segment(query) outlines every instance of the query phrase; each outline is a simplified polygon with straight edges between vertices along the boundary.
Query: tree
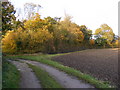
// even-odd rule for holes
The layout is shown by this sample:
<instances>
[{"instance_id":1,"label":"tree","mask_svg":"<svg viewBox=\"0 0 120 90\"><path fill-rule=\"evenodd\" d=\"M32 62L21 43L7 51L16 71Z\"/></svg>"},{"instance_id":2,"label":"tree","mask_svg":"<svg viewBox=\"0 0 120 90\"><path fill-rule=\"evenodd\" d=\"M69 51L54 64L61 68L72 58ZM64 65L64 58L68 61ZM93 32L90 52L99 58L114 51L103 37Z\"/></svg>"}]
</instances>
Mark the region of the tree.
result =
<instances>
[{"instance_id":1,"label":"tree","mask_svg":"<svg viewBox=\"0 0 120 90\"><path fill-rule=\"evenodd\" d=\"M16 42L15 41L16 37L16 33L13 31L7 31L5 34L4 38L2 40L2 51L6 53L13 53L17 51Z\"/></svg>"},{"instance_id":2,"label":"tree","mask_svg":"<svg viewBox=\"0 0 120 90\"><path fill-rule=\"evenodd\" d=\"M55 29L57 24L58 24L57 20L53 18L52 19L49 15L49 17L44 18L44 21L46 26L49 31L50 32L54 32Z\"/></svg>"},{"instance_id":3,"label":"tree","mask_svg":"<svg viewBox=\"0 0 120 90\"><path fill-rule=\"evenodd\" d=\"M94 45L95 43L94 39L91 39L90 41L90 45Z\"/></svg>"},{"instance_id":4,"label":"tree","mask_svg":"<svg viewBox=\"0 0 120 90\"><path fill-rule=\"evenodd\" d=\"M110 28L107 24L103 24L99 27L101 28L96 29L95 34L94 34L97 41L97 43L107 42L106 41L108 42L106 43L110 45L112 42L114 38L115 34L114 35L112 28L111 30L111 26Z\"/></svg>"},{"instance_id":5,"label":"tree","mask_svg":"<svg viewBox=\"0 0 120 90\"><path fill-rule=\"evenodd\" d=\"M18 19L17 22L15 19L13 22L13 29L16 30L20 27L23 27L24 26L23 22Z\"/></svg>"},{"instance_id":6,"label":"tree","mask_svg":"<svg viewBox=\"0 0 120 90\"><path fill-rule=\"evenodd\" d=\"M81 25L80 27L80 31L82 31L84 36L84 40L89 41L92 35L92 30L89 30L85 25Z\"/></svg>"},{"instance_id":7,"label":"tree","mask_svg":"<svg viewBox=\"0 0 120 90\"><path fill-rule=\"evenodd\" d=\"M24 12L26 17L24 18L28 19L32 19L36 12L37 14L39 12L39 8L42 7L38 4L39 5L31 3L26 3L24 6Z\"/></svg>"},{"instance_id":8,"label":"tree","mask_svg":"<svg viewBox=\"0 0 120 90\"><path fill-rule=\"evenodd\" d=\"M39 28L46 28L42 26L44 26L44 20L40 18L40 16L37 12L34 17L33 15L33 19L31 19L27 20L24 24L24 28L30 30L34 30L35 31Z\"/></svg>"},{"instance_id":9,"label":"tree","mask_svg":"<svg viewBox=\"0 0 120 90\"><path fill-rule=\"evenodd\" d=\"M117 35L115 35L113 40L112 43L114 47L120 47L120 37Z\"/></svg>"},{"instance_id":10,"label":"tree","mask_svg":"<svg viewBox=\"0 0 120 90\"><path fill-rule=\"evenodd\" d=\"M70 32L69 28L72 22L71 21L72 17L66 14L65 15L64 20L59 23L63 26L61 27L68 29Z\"/></svg>"},{"instance_id":11,"label":"tree","mask_svg":"<svg viewBox=\"0 0 120 90\"><path fill-rule=\"evenodd\" d=\"M79 30L79 26L71 21L71 19L72 17L66 14L64 20L60 22L60 27L62 31L63 29L63 31L67 30L67 34L66 32L65 36L67 40L68 38L68 42L72 43L77 42L82 42L84 38L84 35L83 35L82 31Z\"/></svg>"},{"instance_id":12,"label":"tree","mask_svg":"<svg viewBox=\"0 0 120 90\"><path fill-rule=\"evenodd\" d=\"M3 2L2 5L2 28L3 34L8 30L12 30L13 28L13 21L17 19L16 18L15 15L14 15L16 11L14 10L14 6L9 2Z\"/></svg>"},{"instance_id":13,"label":"tree","mask_svg":"<svg viewBox=\"0 0 120 90\"><path fill-rule=\"evenodd\" d=\"M107 43L107 40L106 39L101 37L102 38L98 38L95 40L96 41L94 42L100 46L104 46L104 48Z\"/></svg>"}]
</instances>

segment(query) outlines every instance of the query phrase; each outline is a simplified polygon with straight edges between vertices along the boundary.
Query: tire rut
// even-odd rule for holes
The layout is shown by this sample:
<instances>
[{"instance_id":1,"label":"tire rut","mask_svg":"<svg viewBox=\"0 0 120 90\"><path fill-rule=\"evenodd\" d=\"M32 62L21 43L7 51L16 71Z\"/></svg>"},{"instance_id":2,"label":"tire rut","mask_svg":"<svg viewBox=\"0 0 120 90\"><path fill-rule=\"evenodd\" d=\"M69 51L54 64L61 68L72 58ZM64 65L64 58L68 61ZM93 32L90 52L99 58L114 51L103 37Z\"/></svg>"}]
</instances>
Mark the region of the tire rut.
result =
<instances>
[{"instance_id":1,"label":"tire rut","mask_svg":"<svg viewBox=\"0 0 120 90\"><path fill-rule=\"evenodd\" d=\"M58 81L58 83L59 83L65 88L95 88L95 87L89 84L84 82L85 81L80 80L79 81L76 77L72 76L69 75L64 72L57 70L57 69L47 65L40 63L41 62L32 61L28 60L30 61L26 60L20 59L19 60L33 65L37 66L41 68L47 72L52 76L53 76L56 81Z\"/></svg>"},{"instance_id":2,"label":"tire rut","mask_svg":"<svg viewBox=\"0 0 120 90\"><path fill-rule=\"evenodd\" d=\"M11 63L15 65L20 72L21 76L20 84L20 88L41 88L40 82L38 80L31 68L30 69L26 63L22 63L18 61L15 61L9 60Z\"/></svg>"}]
</instances>

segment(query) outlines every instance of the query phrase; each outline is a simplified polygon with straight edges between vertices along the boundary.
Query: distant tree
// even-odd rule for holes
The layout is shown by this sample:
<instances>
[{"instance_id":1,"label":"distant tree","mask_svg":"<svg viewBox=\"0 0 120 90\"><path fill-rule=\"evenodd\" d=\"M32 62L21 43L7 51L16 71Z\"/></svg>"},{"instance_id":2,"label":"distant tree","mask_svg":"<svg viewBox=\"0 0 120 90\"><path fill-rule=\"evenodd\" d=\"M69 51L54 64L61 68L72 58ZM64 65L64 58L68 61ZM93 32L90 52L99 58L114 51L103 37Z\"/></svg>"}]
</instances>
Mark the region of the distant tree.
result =
<instances>
[{"instance_id":1,"label":"distant tree","mask_svg":"<svg viewBox=\"0 0 120 90\"><path fill-rule=\"evenodd\" d=\"M72 22L71 21L72 17L67 14L66 13L63 21L61 21L62 26L66 28L70 28L69 27Z\"/></svg>"},{"instance_id":2,"label":"distant tree","mask_svg":"<svg viewBox=\"0 0 120 90\"><path fill-rule=\"evenodd\" d=\"M96 44L100 46L104 46L104 48L107 44L107 40L106 39L101 37L102 38L97 38L95 41Z\"/></svg>"},{"instance_id":3,"label":"distant tree","mask_svg":"<svg viewBox=\"0 0 120 90\"><path fill-rule=\"evenodd\" d=\"M3 2L2 5L2 27L3 35L6 31L11 30L13 29L13 21L16 20L15 13L17 12L14 10L14 6L9 2Z\"/></svg>"},{"instance_id":4,"label":"distant tree","mask_svg":"<svg viewBox=\"0 0 120 90\"><path fill-rule=\"evenodd\" d=\"M61 17L55 17L54 20L56 20L58 23L61 19Z\"/></svg>"},{"instance_id":5,"label":"distant tree","mask_svg":"<svg viewBox=\"0 0 120 90\"><path fill-rule=\"evenodd\" d=\"M79 26L71 21L72 17L66 14L64 20L60 22L60 28L63 32L64 30L65 35L64 33L64 38L65 36L66 40L69 40L67 41L71 43L78 42L82 42L84 38L84 36L82 32L82 31L79 30ZM66 32L68 33L65 33Z\"/></svg>"},{"instance_id":6,"label":"distant tree","mask_svg":"<svg viewBox=\"0 0 120 90\"><path fill-rule=\"evenodd\" d=\"M113 40L112 43L114 47L120 47L120 37L117 35L115 35Z\"/></svg>"},{"instance_id":7,"label":"distant tree","mask_svg":"<svg viewBox=\"0 0 120 90\"><path fill-rule=\"evenodd\" d=\"M24 3L24 8L25 18L28 19L32 19L35 14L40 12L39 11L39 10L41 6L38 4L39 5L32 3L26 3L25 5Z\"/></svg>"},{"instance_id":8,"label":"distant tree","mask_svg":"<svg viewBox=\"0 0 120 90\"><path fill-rule=\"evenodd\" d=\"M114 38L112 42L113 42L120 39L120 37L118 35L114 35Z\"/></svg>"},{"instance_id":9,"label":"distant tree","mask_svg":"<svg viewBox=\"0 0 120 90\"><path fill-rule=\"evenodd\" d=\"M110 45L114 38L115 34L114 35L112 28L111 30L111 26L110 28L107 24L102 24L100 28L96 29L95 33L95 37L97 41L98 44L99 42L99 44L103 42L107 42L106 41L108 42L106 43Z\"/></svg>"}]
</instances>

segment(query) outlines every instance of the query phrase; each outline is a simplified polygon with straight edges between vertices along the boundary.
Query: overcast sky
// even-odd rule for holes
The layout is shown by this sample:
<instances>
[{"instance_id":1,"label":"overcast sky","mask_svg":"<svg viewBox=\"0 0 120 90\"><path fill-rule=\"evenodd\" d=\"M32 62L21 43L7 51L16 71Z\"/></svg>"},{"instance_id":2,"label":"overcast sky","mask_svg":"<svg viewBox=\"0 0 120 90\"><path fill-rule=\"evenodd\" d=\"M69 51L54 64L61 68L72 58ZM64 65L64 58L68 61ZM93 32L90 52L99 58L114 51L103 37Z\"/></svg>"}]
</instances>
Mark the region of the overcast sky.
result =
<instances>
[{"instance_id":1,"label":"overcast sky","mask_svg":"<svg viewBox=\"0 0 120 90\"><path fill-rule=\"evenodd\" d=\"M16 8L23 8L23 5L30 2L31 3L39 4L43 7L40 10L41 17L43 18L48 16L55 17L64 17L65 12L71 16L73 17L72 20L74 22L78 24L79 25L86 25L89 29L93 30L93 32L98 28L99 28L101 24L107 24L112 28L114 33L117 35L118 35L118 1L120 1L120 0L10 0L15 7Z\"/></svg>"}]
</instances>

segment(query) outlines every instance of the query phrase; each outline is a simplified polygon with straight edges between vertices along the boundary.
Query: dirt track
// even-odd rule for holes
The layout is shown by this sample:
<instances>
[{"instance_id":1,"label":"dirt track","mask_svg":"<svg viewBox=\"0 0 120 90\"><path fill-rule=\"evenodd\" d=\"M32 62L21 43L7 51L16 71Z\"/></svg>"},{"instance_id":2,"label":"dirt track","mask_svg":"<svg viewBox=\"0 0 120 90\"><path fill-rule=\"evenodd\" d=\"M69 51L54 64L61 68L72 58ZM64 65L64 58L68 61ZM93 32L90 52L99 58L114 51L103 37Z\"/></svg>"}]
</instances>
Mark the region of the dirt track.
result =
<instances>
[{"instance_id":1,"label":"dirt track","mask_svg":"<svg viewBox=\"0 0 120 90\"><path fill-rule=\"evenodd\" d=\"M30 69L26 63L22 63L17 61L9 61L11 62L17 67L20 72L21 75L20 88L41 88L41 87L40 83L35 75L32 70L33 69Z\"/></svg>"},{"instance_id":2,"label":"dirt track","mask_svg":"<svg viewBox=\"0 0 120 90\"><path fill-rule=\"evenodd\" d=\"M15 65L18 69L20 71L21 79L20 84L20 88L40 88L38 89L42 88L41 84L40 82L42 81L39 81L31 68L28 68L30 67L26 64L28 63L36 66L43 69L44 70L49 73L50 77L51 76L60 84L65 88L94 88L94 90L98 90L96 89L95 88L95 87L91 85L90 84L83 81L84 80L79 80L79 79L73 76L71 76L67 74L64 72L57 70L57 69L47 65L43 64L39 62L33 61L28 60L18 59L18 61L8 60L9 61Z\"/></svg>"},{"instance_id":3,"label":"dirt track","mask_svg":"<svg viewBox=\"0 0 120 90\"><path fill-rule=\"evenodd\" d=\"M81 71L81 72L89 74L97 78L98 79L106 81L110 81L112 83L110 84L117 85L118 83L118 49L89 49L91 50L87 50L79 52L68 54L66 55L53 57L52 59L63 64L64 65L69 66Z\"/></svg>"},{"instance_id":4,"label":"dirt track","mask_svg":"<svg viewBox=\"0 0 120 90\"><path fill-rule=\"evenodd\" d=\"M61 71L57 70L57 69L47 65L43 64L39 62L26 60L20 59L19 60L33 65L37 66L41 68L47 72L59 83L65 88L95 88L93 89L96 90L95 87L93 87L93 86L89 84L84 82L85 81L79 80L75 77L73 76L71 76Z\"/></svg>"}]
</instances>

